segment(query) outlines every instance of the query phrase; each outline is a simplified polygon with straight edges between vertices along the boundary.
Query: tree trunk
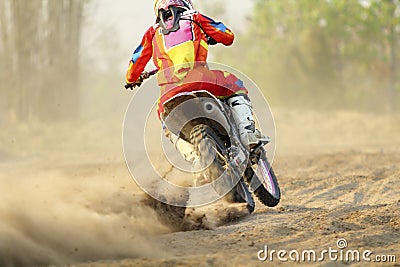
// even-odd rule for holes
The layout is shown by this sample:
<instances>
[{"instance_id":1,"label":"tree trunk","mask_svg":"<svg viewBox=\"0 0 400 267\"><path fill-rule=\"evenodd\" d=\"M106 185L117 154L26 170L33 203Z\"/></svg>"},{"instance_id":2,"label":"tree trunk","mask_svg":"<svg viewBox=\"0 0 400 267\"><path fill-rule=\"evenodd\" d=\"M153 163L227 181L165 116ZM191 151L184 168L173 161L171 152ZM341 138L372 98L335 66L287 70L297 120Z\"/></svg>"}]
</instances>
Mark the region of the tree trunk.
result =
<instances>
[{"instance_id":1,"label":"tree trunk","mask_svg":"<svg viewBox=\"0 0 400 267\"><path fill-rule=\"evenodd\" d=\"M5 110L0 110L3 113L8 112L10 120L28 121L35 118L42 120L54 120L76 118L79 114L79 91L78 86L80 37L81 31L83 10L85 1L75 0L0 0L0 7L0 76L2 83L0 89L0 102Z\"/></svg>"},{"instance_id":2,"label":"tree trunk","mask_svg":"<svg viewBox=\"0 0 400 267\"><path fill-rule=\"evenodd\" d=\"M388 100L389 112L393 114L396 109L396 101L395 103L396 98L395 89L397 82L397 55L396 57L397 42L395 25L392 25L390 43L390 74L388 90Z\"/></svg>"}]
</instances>

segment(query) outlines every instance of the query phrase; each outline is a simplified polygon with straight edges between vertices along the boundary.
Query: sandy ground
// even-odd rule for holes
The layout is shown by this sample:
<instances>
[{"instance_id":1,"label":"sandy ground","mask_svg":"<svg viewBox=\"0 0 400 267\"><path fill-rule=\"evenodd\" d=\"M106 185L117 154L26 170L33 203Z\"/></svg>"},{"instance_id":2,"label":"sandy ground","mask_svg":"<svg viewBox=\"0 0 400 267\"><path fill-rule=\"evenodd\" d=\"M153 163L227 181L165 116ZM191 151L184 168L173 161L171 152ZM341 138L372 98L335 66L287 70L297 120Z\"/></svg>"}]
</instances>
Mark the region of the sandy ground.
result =
<instances>
[{"instance_id":1,"label":"sandy ground","mask_svg":"<svg viewBox=\"0 0 400 267\"><path fill-rule=\"evenodd\" d=\"M278 110L275 115L278 131L278 149L273 165L279 180L283 197L277 208L265 208L258 201L255 213L248 215L241 206L231 206L221 203L191 212L205 223L198 227L203 229L191 231L174 231L161 224L155 211L143 204L143 196L130 177L120 150L118 127L101 127L96 123L82 127L67 138L65 133L55 138L54 130L70 129L66 125L36 131L29 139L24 139L27 129L21 128L14 134L3 132L0 154L0 266L151 266L244 266L293 265L295 261L281 262L275 252L273 260L259 261L257 254L262 249L293 251L315 250L318 258L322 250L338 249L337 240L346 239L347 247L341 250L373 251L370 260L376 260L378 256L395 256L397 262L380 263L384 266L400 266L400 143L398 118L378 117L364 114L342 113L321 114L317 112L299 113ZM346 263L330 260L326 254L324 261L303 264L318 266L338 266ZM361 262L351 264L355 266L377 265L377 262Z\"/></svg>"}]
</instances>

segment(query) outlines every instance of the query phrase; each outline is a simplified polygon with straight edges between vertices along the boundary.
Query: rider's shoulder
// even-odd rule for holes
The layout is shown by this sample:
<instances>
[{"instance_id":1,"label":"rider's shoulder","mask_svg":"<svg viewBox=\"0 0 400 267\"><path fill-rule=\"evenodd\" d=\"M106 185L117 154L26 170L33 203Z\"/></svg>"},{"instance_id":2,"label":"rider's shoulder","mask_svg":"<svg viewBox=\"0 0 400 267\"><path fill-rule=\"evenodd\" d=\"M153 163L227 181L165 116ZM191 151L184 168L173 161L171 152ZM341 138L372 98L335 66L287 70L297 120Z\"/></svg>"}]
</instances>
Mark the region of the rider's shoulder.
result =
<instances>
[{"instance_id":1,"label":"rider's shoulder","mask_svg":"<svg viewBox=\"0 0 400 267\"><path fill-rule=\"evenodd\" d=\"M150 27L148 30L148 32L152 32L150 33L155 34L160 27L159 23L155 22L157 23L155 23L151 26Z\"/></svg>"}]
</instances>

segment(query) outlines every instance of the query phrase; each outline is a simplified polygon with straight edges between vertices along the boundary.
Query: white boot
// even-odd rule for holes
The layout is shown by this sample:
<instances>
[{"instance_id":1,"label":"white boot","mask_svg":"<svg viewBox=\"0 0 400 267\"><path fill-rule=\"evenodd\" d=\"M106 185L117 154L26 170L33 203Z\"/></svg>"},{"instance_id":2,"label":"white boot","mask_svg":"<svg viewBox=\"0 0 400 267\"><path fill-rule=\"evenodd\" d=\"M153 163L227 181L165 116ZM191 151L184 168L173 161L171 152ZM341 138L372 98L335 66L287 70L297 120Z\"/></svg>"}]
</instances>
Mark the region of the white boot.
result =
<instances>
[{"instance_id":1,"label":"white boot","mask_svg":"<svg viewBox=\"0 0 400 267\"><path fill-rule=\"evenodd\" d=\"M247 96L238 95L228 99L227 102L231 108L235 120L239 130L240 138L242 142L247 148L251 148L251 147L259 144L260 142L267 143L269 142L269 138L262 135L260 131L256 128L252 110L252 106L250 101Z\"/></svg>"}]
</instances>

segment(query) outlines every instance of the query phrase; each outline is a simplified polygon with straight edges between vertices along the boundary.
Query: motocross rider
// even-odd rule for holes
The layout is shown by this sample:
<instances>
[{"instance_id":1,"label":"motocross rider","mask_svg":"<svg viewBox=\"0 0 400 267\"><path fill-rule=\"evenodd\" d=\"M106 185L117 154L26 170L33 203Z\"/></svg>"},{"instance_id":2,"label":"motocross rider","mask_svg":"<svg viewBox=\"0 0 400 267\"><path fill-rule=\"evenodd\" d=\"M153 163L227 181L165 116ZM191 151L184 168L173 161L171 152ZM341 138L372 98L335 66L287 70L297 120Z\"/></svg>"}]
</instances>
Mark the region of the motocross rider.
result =
<instances>
[{"instance_id":1,"label":"motocross rider","mask_svg":"<svg viewBox=\"0 0 400 267\"><path fill-rule=\"evenodd\" d=\"M231 73L217 70L210 70L207 65L208 46L220 43L226 46L232 45L234 38L234 33L221 22L217 22L195 10L191 0L156 0L154 4L154 11L157 18L156 23L147 30L140 44L133 53L126 76L126 89L141 85L146 74L142 74L151 57L159 70L158 77L158 83L161 88L161 95L158 108L159 116L164 112L163 103L180 93L202 90L206 90L229 105L233 111L234 117L239 129L241 141L248 148L268 139L256 129L250 100L248 96L248 92L241 80ZM179 148L176 142L186 142L169 133L170 140ZM180 152L184 157L188 154Z\"/></svg>"}]
</instances>

